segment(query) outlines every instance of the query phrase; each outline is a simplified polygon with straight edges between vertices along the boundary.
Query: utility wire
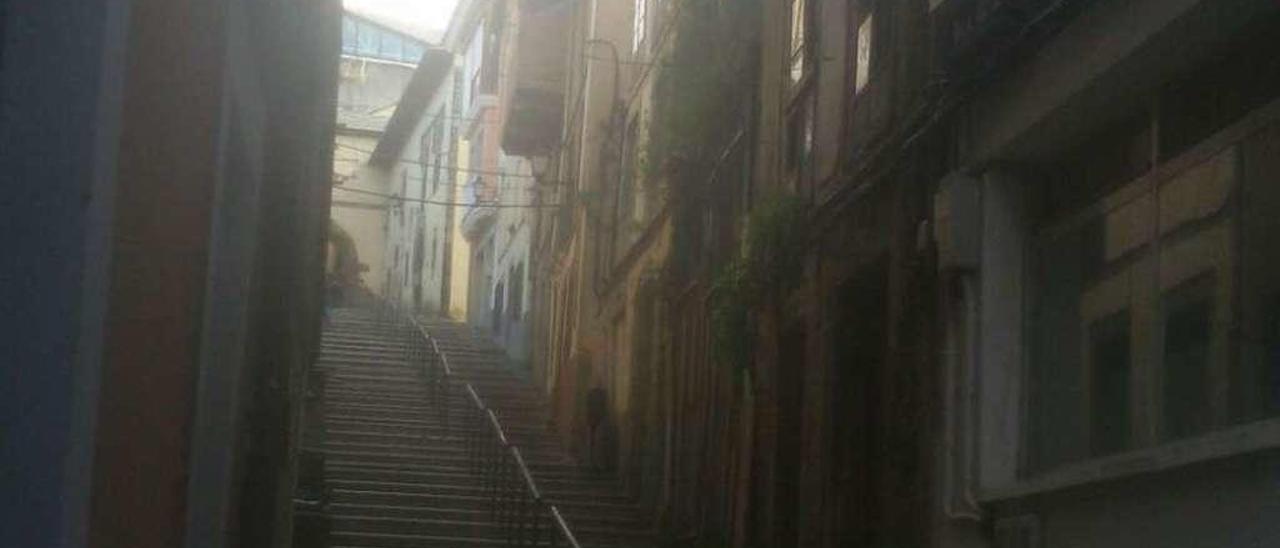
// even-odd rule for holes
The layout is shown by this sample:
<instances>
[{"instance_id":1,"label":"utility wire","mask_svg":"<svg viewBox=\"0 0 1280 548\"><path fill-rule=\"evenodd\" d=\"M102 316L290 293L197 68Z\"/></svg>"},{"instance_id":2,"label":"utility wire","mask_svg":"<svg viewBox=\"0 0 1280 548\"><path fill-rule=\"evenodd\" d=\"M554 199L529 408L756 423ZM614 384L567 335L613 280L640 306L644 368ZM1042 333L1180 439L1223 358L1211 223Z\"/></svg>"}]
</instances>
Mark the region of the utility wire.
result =
<instances>
[{"instance_id":1,"label":"utility wire","mask_svg":"<svg viewBox=\"0 0 1280 548\"><path fill-rule=\"evenodd\" d=\"M415 164L422 167L437 168L468 173L473 173L518 179L525 179L536 180L537 176L504 171L488 170L465 168L441 164L424 162L409 158L401 157L396 160L401 162ZM372 155L373 151L344 143L335 142L335 146L366 154ZM540 184L549 185L560 183L551 181L542 181Z\"/></svg>"},{"instance_id":2,"label":"utility wire","mask_svg":"<svg viewBox=\"0 0 1280 548\"><path fill-rule=\"evenodd\" d=\"M494 185L507 190L519 190L531 192L535 192L539 190L534 184L511 181L499 181L495 183L491 181L484 185ZM414 183L433 184L423 176L418 176L406 175L406 178ZM437 186L446 186L458 189L465 189L469 184L436 183Z\"/></svg>"},{"instance_id":3,"label":"utility wire","mask_svg":"<svg viewBox=\"0 0 1280 548\"><path fill-rule=\"evenodd\" d=\"M465 190L470 184L460 184L443 182L433 183L425 177L413 176L408 176L409 182L414 185L422 184L423 186L444 187L451 188L457 190ZM504 182L495 183L489 182L484 185L492 185L505 190L516 191L537 192L539 189L531 184L526 183ZM352 188L343 186L345 182L356 179L349 177L335 176L335 186L341 186L345 188ZM396 181L387 180L388 185L395 185ZM434 191L429 193L434 195Z\"/></svg>"},{"instance_id":4,"label":"utility wire","mask_svg":"<svg viewBox=\"0 0 1280 548\"><path fill-rule=\"evenodd\" d=\"M533 204L489 203L478 202L474 203L441 201L424 199L407 198L378 192L339 186L335 186L334 188L356 193L370 195L394 201L420 203L434 205L464 207L520 208L540 209L541 208L559 208L562 204Z\"/></svg>"}]
</instances>

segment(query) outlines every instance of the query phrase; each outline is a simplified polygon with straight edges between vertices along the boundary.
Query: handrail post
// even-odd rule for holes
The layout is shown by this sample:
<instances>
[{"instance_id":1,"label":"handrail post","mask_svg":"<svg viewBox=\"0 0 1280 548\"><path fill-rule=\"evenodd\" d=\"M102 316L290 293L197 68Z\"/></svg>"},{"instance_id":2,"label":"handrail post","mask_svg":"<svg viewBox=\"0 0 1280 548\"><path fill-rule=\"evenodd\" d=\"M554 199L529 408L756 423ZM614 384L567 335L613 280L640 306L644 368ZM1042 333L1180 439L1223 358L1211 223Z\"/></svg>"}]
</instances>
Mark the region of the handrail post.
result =
<instances>
[{"instance_id":1,"label":"handrail post","mask_svg":"<svg viewBox=\"0 0 1280 548\"><path fill-rule=\"evenodd\" d=\"M482 497L488 499L490 520L498 526L508 546L540 546L546 544L552 547L581 548L558 508L544 499L518 447L508 439L494 411L486 406L470 383L460 380L462 407L455 421L452 406L453 375L446 356L437 342L415 318L390 299L380 299L376 305L377 318L386 338L403 344L402 357L412 368L421 370L428 383L428 394L446 438L461 436L470 471L479 478Z\"/></svg>"},{"instance_id":2,"label":"handrail post","mask_svg":"<svg viewBox=\"0 0 1280 548\"><path fill-rule=\"evenodd\" d=\"M443 403L439 406L442 411L444 429L446 436L452 436L452 431L450 418L451 402L452 404L451 393L451 380L447 374L442 380L442 391Z\"/></svg>"}]
</instances>

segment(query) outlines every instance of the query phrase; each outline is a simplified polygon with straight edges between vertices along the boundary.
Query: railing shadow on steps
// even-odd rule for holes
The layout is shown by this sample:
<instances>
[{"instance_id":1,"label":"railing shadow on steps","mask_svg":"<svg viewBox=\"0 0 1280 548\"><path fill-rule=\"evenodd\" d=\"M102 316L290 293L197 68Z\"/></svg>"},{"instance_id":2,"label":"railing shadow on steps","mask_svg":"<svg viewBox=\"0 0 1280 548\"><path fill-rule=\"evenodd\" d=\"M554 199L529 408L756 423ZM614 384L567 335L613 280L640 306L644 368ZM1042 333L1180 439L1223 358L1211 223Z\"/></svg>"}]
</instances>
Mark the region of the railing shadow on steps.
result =
<instances>
[{"instance_id":1,"label":"railing shadow on steps","mask_svg":"<svg viewBox=\"0 0 1280 548\"><path fill-rule=\"evenodd\" d=\"M511 546L542 546L582 548L559 509L544 499L519 449L507 436L496 414L487 407L473 386L456 375L449 364L448 357L418 320L395 304L380 299L376 306L378 323L391 335L404 341L404 357L409 364L420 365L428 383L428 398L447 436L453 434L456 426L463 437L472 473L480 476L490 516L503 530L507 544ZM455 386L461 389L466 400L464 417L451 417L451 400Z\"/></svg>"}]
</instances>

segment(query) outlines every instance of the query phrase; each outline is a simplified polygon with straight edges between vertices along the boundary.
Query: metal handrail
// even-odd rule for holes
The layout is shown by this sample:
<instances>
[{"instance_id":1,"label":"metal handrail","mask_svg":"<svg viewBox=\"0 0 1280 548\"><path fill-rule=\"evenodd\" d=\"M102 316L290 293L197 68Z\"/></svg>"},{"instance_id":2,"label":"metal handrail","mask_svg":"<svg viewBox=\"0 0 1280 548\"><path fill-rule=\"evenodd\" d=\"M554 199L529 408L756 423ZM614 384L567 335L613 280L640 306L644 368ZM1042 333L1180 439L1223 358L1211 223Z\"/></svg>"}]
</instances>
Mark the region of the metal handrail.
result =
<instances>
[{"instance_id":1,"label":"metal handrail","mask_svg":"<svg viewBox=\"0 0 1280 548\"><path fill-rule=\"evenodd\" d=\"M463 428L465 448L472 465L472 472L481 476L481 488L488 497L491 517L504 528L508 546L532 546L547 544L553 547L582 548L559 509L545 500L518 447L507 436L494 410L487 406L471 383L460 380L467 402ZM379 321L390 331L405 338L405 360L411 364L420 364L427 378L433 404L443 423L446 436L454 432L450 421L451 389L455 375L444 352L440 350L438 342L412 315L405 312L395 303L380 299L377 309Z\"/></svg>"}]
</instances>

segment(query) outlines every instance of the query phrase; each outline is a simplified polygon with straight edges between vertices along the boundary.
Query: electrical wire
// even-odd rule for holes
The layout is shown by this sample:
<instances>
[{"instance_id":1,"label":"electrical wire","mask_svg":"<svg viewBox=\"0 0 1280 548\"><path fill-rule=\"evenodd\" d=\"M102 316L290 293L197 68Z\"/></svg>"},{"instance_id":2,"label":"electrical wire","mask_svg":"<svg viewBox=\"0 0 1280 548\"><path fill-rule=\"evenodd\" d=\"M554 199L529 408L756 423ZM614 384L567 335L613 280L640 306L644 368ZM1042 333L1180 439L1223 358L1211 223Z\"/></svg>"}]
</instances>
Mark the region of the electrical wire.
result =
<instances>
[{"instance_id":1,"label":"electrical wire","mask_svg":"<svg viewBox=\"0 0 1280 548\"><path fill-rule=\"evenodd\" d=\"M437 168L467 173L472 173L517 179L524 179L537 180L536 176L524 174L503 171L466 168L433 163L424 162L409 158L401 157L396 160L405 163L414 164L422 167ZM343 148L362 153L372 155L373 151L345 143L335 142L336 147ZM541 184L553 185L559 183L551 181L545 181Z\"/></svg>"},{"instance_id":2,"label":"electrical wire","mask_svg":"<svg viewBox=\"0 0 1280 548\"><path fill-rule=\"evenodd\" d=\"M444 206L471 207L514 208L527 208L531 209L554 208L559 208L562 204L527 204L495 203L477 203L455 202L411 198L407 198L378 192L339 186L336 186L332 188L379 197L392 201L419 203Z\"/></svg>"}]
</instances>

